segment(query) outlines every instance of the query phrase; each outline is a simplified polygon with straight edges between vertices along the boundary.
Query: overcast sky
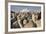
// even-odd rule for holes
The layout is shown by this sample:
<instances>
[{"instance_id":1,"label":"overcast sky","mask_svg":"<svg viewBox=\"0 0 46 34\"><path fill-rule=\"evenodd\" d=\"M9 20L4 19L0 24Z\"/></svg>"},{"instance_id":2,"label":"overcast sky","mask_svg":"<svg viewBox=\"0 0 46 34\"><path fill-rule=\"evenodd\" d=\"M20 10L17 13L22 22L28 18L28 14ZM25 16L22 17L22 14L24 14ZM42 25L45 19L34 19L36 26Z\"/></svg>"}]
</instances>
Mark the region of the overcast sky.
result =
<instances>
[{"instance_id":1,"label":"overcast sky","mask_svg":"<svg viewBox=\"0 0 46 34\"><path fill-rule=\"evenodd\" d=\"M11 5L11 9L12 11L16 11L17 12L22 10L25 9L32 11L35 10L41 11L41 7L39 6L21 6L15 5Z\"/></svg>"}]
</instances>

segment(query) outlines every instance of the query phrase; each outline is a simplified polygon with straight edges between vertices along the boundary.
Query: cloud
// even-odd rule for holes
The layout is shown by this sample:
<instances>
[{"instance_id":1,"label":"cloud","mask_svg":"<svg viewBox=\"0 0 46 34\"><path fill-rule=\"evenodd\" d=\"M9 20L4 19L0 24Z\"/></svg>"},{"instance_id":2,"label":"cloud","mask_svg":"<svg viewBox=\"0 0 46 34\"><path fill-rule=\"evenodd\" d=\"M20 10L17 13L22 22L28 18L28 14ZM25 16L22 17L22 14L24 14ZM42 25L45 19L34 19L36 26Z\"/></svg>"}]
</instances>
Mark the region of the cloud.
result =
<instances>
[{"instance_id":1,"label":"cloud","mask_svg":"<svg viewBox=\"0 0 46 34\"><path fill-rule=\"evenodd\" d=\"M20 12L29 12L31 10L28 10L27 8L25 9L20 10Z\"/></svg>"}]
</instances>

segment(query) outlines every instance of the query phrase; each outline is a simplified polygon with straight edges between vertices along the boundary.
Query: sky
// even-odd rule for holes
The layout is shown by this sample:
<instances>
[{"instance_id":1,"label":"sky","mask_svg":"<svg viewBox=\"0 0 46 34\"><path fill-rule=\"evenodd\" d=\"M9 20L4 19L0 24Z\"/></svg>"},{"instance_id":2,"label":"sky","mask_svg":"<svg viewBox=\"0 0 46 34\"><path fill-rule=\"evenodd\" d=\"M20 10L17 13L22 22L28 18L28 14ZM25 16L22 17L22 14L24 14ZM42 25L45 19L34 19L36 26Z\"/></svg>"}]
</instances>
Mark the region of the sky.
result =
<instances>
[{"instance_id":1,"label":"sky","mask_svg":"<svg viewBox=\"0 0 46 34\"><path fill-rule=\"evenodd\" d=\"M41 7L39 6L22 6L18 5L20 6L16 5L11 5L11 11L15 11L16 12L21 11L26 9L27 12L27 10L34 11L36 10L41 11Z\"/></svg>"}]
</instances>

